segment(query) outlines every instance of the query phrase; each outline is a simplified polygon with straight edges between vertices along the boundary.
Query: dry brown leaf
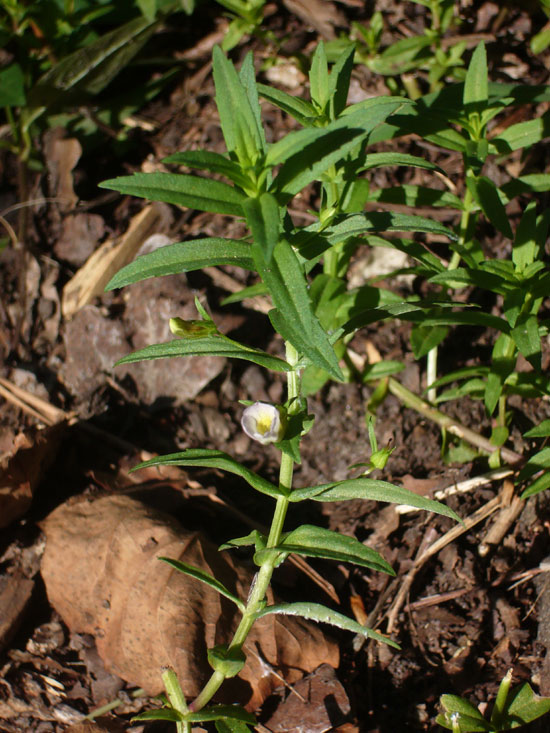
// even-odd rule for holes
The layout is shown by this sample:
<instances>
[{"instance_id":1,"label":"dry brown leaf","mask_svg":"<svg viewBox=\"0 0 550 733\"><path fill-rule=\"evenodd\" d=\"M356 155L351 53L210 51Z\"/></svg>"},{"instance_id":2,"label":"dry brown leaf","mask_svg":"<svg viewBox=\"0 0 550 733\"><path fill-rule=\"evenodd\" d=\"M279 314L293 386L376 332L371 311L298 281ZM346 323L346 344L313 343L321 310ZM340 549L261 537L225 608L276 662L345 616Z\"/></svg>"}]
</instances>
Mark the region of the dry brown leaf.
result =
<instances>
[{"instance_id":1,"label":"dry brown leaf","mask_svg":"<svg viewBox=\"0 0 550 733\"><path fill-rule=\"evenodd\" d=\"M180 573L158 560L158 556L167 556L207 570L241 598L246 597L252 576L249 571L234 566L227 553L220 554L212 544L197 533L186 531L171 517L124 495L114 495L92 501L72 502L59 507L42 522L47 541L42 564L42 573L50 601L71 630L94 634L99 653L108 669L132 684L142 687L151 695L162 691L161 669L169 664L176 670L185 694L193 698L211 672L206 660L206 648L228 642L239 618L236 607L205 584ZM281 619L275 615L265 617L255 624L246 644L247 662L239 678L225 685L232 698L255 709L279 682L271 673L272 666L292 682L324 662L338 666L338 648L325 638L319 628L294 617Z\"/></svg>"},{"instance_id":2,"label":"dry brown leaf","mask_svg":"<svg viewBox=\"0 0 550 733\"><path fill-rule=\"evenodd\" d=\"M31 429L16 436L12 450L6 455L0 457L0 528L6 527L14 520L25 514L31 503L34 490L42 478L47 468L55 457L61 436L66 426L65 422L41 430Z\"/></svg>"},{"instance_id":3,"label":"dry brown leaf","mask_svg":"<svg viewBox=\"0 0 550 733\"><path fill-rule=\"evenodd\" d=\"M328 0L283 0L284 3L288 10L296 15L305 23L316 29L325 39L330 40L335 38L334 26L345 26L347 22L344 15L333 3Z\"/></svg>"},{"instance_id":4,"label":"dry brown leaf","mask_svg":"<svg viewBox=\"0 0 550 733\"><path fill-rule=\"evenodd\" d=\"M34 582L19 573L15 573L12 575L4 575L0 577L0 649L4 649L10 641L20 624L26 608L30 600L34 586Z\"/></svg>"}]
</instances>

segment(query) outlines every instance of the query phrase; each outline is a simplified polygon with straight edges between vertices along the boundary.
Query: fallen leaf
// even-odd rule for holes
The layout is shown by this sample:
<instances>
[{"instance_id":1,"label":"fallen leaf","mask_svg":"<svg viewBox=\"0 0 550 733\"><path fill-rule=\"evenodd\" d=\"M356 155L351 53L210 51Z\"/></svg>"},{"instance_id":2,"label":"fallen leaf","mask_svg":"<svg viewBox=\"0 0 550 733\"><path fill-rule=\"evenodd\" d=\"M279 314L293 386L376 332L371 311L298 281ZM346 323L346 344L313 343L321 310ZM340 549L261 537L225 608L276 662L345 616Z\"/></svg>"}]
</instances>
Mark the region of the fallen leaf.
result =
<instances>
[{"instance_id":1,"label":"fallen leaf","mask_svg":"<svg viewBox=\"0 0 550 733\"><path fill-rule=\"evenodd\" d=\"M18 572L11 575L4 575L0 577L0 650L5 648L17 630L22 621L25 610L30 600L35 583Z\"/></svg>"},{"instance_id":2,"label":"fallen leaf","mask_svg":"<svg viewBox=\"0 0 550 733\"><path fill-rule=\"evenodd\" d=\"M41 430L31 429L24 433L18 434L15 438L13 447L10 452L0 458L0 528L8 526L11 522L25 514L31 504L34 491L54 458L66 423L59 423Z\"/></svg>"},{"instance_id":3,"label":"fallen leaf","mask_svg":"<svg viewBox=\"0 0 550 733\"><path fill-rule=\"evenodd\" d=\"M212 544L197 533L186 531L172 518L125 495L114 495L92 501L82 500L61 505L41 523L47 539L42 564L42 573L49 600L71 630L94 635L99 653L107 668L129 682L154 695L162 691L161 669L169 665L175 669L186 696L194 697L211 672L206 659L206 648L228 642L240 616L235 606L208 586L176 571L158 560L159 556L170 557L204 569L221 581L240 598L245 598L252 579L252 572L235 566L227 553L220 554ZM273 667L291 683L323 662L338 666L338 646L326 639L319 628L299 619L268 615L255 624L246 644L247 662L239 678L228 681L225 689L237 700L254 710L280 682L270 673Z\"/></svg>"}]
</instances>

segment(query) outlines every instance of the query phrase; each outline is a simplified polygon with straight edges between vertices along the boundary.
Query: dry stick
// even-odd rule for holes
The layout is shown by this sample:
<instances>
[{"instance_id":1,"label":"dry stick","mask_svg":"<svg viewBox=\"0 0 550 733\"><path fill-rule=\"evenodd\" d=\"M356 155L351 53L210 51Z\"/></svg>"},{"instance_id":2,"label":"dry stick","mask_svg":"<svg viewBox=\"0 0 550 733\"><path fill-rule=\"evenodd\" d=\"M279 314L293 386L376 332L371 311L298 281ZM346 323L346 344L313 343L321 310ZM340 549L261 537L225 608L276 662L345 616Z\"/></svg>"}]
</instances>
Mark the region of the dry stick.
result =
<instances>
[{"instance_id":1,"label":"dry stick","mask_svg":"<svg viewBox=\"0 0 550 733\"><path fill-rule=\"evenodd\" d=\"M394 378L388 377L388 390L401 400L407 406L415 410L427 418L435 422L442 428L447 430L454 435L464 440L490 455L498 449L503 460L512 465L519 464L523 458L519 453L505 447L497 448L486 438L459 423L447 415L431 406L404 386Z\"/></svg>"},{"instance_id":2,"label":"dry stick","mask_svg":"<svg viewBox=\"0 0 550 733\"><path fill-rule=\"evenodd\" d=\"M415 560L412 567L404 578L390 610L388 616L387 634L391 633L395 627L398 614L405 601L417 573L427 560L436 554L448 544L469 530L474 526L483 520L499 508L502 500L500 496L497 496L464 520L463 524L454 527L437 540L428 546Z\"/></svg>"}]
</instances>

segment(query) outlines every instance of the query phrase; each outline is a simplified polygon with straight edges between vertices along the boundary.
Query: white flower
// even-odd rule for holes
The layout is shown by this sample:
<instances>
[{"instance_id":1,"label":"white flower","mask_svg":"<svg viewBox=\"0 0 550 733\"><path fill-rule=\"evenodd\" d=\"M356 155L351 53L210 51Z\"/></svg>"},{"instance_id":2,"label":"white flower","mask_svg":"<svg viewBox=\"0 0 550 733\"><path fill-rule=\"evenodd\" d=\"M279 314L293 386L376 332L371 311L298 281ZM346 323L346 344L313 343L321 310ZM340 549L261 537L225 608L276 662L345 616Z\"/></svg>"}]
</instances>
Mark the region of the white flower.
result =
<instances>
[{"instance_id":1,"label":"white flower","mask_svg":"<svg viewBox=\"0 0 550 733\"><path fill-rule=\"evenodd\" d=\"M284 434L285 425L284 415L282 419L280 408L267 403L257 402L244 409L241 422L244 432L253 439L258 441L263 444L275 443L281 440Z\"/></svg>"}]
</instances>

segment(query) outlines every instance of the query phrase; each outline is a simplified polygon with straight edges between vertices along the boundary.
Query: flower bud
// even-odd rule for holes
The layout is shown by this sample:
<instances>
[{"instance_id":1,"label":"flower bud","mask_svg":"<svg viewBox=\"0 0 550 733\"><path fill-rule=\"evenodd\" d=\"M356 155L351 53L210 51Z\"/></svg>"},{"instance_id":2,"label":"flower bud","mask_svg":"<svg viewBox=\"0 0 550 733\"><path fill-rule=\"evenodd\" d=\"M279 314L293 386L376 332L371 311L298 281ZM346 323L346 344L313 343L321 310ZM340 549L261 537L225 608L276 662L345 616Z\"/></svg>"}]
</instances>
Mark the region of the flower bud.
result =
<instances>
[{"instance_id":1,"label":"flower bud","mask_svg":"<svg viewBox=\"0 0 550 733\"><path fill-rule=\"evenodd\" d=\"M244 409L241 422L244 432L253 439L263 444L266 444L278 442L282 439L284 434L286 421L282 409L267 403L257 402Z\"/></svg>"}]
</instances>

